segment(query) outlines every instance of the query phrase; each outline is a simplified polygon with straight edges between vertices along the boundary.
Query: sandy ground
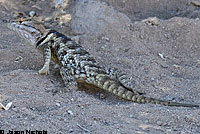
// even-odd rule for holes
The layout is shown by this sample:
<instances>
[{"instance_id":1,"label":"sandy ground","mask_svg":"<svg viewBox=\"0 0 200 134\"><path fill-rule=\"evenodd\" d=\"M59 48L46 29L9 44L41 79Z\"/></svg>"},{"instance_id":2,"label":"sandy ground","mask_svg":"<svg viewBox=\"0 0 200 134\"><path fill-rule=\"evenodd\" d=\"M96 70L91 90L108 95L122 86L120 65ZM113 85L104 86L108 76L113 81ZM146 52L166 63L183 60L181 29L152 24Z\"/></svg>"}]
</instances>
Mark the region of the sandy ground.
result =
<instances>
[{"instance_id":1,"label":"sandy ground","mask_svg":"<svg viewBox=\"0 0 200 134\"><path fill-rule=\"evenodd\" d=\"M58 71L51 66L51 74L46 76L38 75L38 70L42 67L43 61L42 56L34 47L29 45L13 32L6 27L7 20L23 15L28 15L30 11L35 11L38 18L48 26L66 34L79 39L81 44L102 64L111 67L116 67L128 74L132 77L138 91L143 92L147 96L155 97L161 99L171 100L180 102L200 104L200 30L200 22L199 18L200 14L199 1L183 0L176 1L154 0L84 0L70 1L67 5L67 0L60 4L54 0L37 0L0 0L0 102L4 105L10 102L14 103L9 110L0 110L0 129L5 131L6 133L10 130L17 130L24 131L29 129L34 130L47 130L49 134L65 134L70 133L74 134L85 133L100 134L104 133L113 134L200 134L200 109L196 108L168 107L160 105L132 103L118 98L101 90L90 87L65 87L59 75ZM69 15L71 15L71 21L69 21Z\"/></svg>"}]
</instances>

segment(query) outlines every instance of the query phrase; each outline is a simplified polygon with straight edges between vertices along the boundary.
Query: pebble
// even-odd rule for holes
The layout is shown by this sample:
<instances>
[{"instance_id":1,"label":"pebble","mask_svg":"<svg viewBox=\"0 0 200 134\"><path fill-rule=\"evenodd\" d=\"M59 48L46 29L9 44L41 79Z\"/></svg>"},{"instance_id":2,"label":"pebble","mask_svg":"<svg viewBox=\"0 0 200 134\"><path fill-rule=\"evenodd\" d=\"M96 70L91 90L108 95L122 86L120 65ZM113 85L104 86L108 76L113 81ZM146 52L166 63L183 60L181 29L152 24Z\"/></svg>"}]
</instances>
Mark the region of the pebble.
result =
<instances>
[{"instance_id":1,"label":"pebble","mask_svg":"<svg viewBox=\"0 0 200 134\"><path fill-rule=\"evenodd\" d=\"M72 14L64 14L66 15L62 15L60 18L60 22L61 24L70 22L72 18L71 15Z\"/></svg>"},{"instance_id":2,"label":"pebble","mask_svg":"<svg viewBox=\"0 0 200 134\"><path fill-rule=\"evenodd\" d=\"M109 41L111 40L107 37L103 36L102 39L103 40Z\"/></svg>"},{"instance_id":3,"label":"pebble","mask_svg":"<svg viewBox=\"0 0 200 134\"><path fill-rule=\"evenodd\" d=\"M99 96L100 99L105 99L106 98L105 94L100 93Z\"/></svg>"},{"instance_id":4,"label":"pebble","mask_svg":"<svg viewBox=\"0 0 200 134\"><path fill-rule=\"evenodd\" d=\"M141 22L144 22L149 25L153 25L158 26L160 24L160 20L156 17L150 17L146 19Z\"/></svg>"},{"instance_id":5,"label":"pebble","mask_svg":"<svg viewBox=\"0 0 200 134\"><path fill-rule=\"evenodd\" d=\"M161 126L162 124L162 122L161 121L157 121L157 125Z\"/></svg>"},{"instance_id":6,"label":"pebble","mask_svg":"<svg viewBox=\"0 0 200 134\"><path fill-rule=\"evenodd\" d=\"M72 133L74 130L73 129L69 129L69 133Z\"/></svg>"},{"instance_id":7,"label":"pebble","mask_svg":"<svg viewBox=\"0 0 200 134\"><path fill-rule=\"evenodd\" d=\"M42 10L42 8L36 5L33 5L32 8L35 8L39 10Z\"/></svg>"},{"instance_id":8,"label":"pebble","mask_svg":"<svg viewBox=\"0 0 200 134\"><path fill-rule=\"evenodd\" d=\"M73 115L73 112L70 110L68 110L67 113L71 115Z\"/></svg>"},{"instance_id":9,"label":"pebble","mask_svg":"<svg viewBox=\"0 0 200 134\"><path fill-rule=\"evenodd\" d=\"M162 53L158 53L158 54L160 57L160 58L164 59L164 55Z\"/></svg>"},{"instance_id":10,"label":"pebble","mask_svg":"<svg viewBox=\"0 0 200 134\"><path fill-rule=\"evenodd\" d=\"M23 58L21 56L17 56L19 57L16 57L15 62L19 62L23 61Z\"/></svg>"},{"instance_id":11,"label":"pebble","mask_svg":"<svg viewBox=\"0 0 200 134\"><path fill-rule=\"evenodd\" d=\"M61 104L60 103L56 103L57 106L61 106Z\"/></svg>"},{"instance_id":12,"label":"pebble","mask_svg":"<svg viewBox=\"0 0 200 134\"><path fill-rule=\"evenodd\" d=\"M30 11L29 14L30 17L34 17L36 14L36 12L34 11Z\"/></svg>"}]
</instances>

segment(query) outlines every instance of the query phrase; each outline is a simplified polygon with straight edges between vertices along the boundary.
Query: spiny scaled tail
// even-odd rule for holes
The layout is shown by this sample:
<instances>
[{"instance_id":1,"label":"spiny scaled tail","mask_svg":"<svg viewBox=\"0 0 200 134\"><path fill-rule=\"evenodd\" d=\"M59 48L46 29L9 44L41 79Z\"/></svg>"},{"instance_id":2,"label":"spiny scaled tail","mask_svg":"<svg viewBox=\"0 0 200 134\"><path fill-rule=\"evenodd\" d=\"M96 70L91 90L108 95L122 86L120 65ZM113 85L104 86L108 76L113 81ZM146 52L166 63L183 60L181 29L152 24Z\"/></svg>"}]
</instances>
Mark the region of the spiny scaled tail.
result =
<instances>
[{"instance_id":1,"label":"spiny scaled tail","mask_svg":"<svg viewBox=\"0 0 200 134\"><path fill-rule=\"evenodd\" d=\"M146 103L159 104L167 106L185 107L199 107L199 105L191 104L180 103L168 101L161 100L148 97L140 96L142 95L137 95L132 92L128 90L124 87L117 81L112 79L106 75L104 74L97 74L92 83L100 88L101 88L122 98L128 100L138 103Z\"/></svg>"}]
</instances>

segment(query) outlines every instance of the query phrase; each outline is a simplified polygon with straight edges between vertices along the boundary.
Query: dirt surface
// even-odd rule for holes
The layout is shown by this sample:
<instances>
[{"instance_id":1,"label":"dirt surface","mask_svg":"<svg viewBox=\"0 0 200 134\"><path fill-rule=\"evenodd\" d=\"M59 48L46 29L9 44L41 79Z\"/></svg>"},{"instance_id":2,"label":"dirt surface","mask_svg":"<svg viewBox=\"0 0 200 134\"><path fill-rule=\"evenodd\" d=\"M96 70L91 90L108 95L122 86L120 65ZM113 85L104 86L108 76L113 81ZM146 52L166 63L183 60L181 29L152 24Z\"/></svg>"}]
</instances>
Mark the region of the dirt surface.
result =
<instances>
[{"instance_id":1,"label":"dirt surface","mask_svg":"<svg viewBox=\"0 0 200 134\"><path fill-rule=\"evenodd\" d=\"M74 134L85 133L100 134L104 133L115 134L200 134L200 109L196 108L168 107L160 105L132 103L118 98L101 90L85 87L70 87L70 89L65 87L59 75L58 70L51 66L51 74L46 76L38 75L38 70L42 67L43 61L42 56L34 47L29 45L13 32L6 27L7 20L20 16L27 15L32 11L36 12L38 20L42 21L48 26L66 34L80 39L81 45L95 57L101 64L111 67L115 67L127 73L132 78L138 91L143 92L147 96L155 97L161 99L171 100L180 102L200 104L200 29L200 21L198 17L200 16L200 1L182 0L177 1L171 0L94 0L78 0L74 1L60 0L0 0L0 102L4 105L10 102L14 102L9 110L0 110L0 129L5 131L6 133L10 130L17 130L24 131L29 129L34 130L47 130L49 134L65 134L70 133Z\"/></svg>"}]
</instances>

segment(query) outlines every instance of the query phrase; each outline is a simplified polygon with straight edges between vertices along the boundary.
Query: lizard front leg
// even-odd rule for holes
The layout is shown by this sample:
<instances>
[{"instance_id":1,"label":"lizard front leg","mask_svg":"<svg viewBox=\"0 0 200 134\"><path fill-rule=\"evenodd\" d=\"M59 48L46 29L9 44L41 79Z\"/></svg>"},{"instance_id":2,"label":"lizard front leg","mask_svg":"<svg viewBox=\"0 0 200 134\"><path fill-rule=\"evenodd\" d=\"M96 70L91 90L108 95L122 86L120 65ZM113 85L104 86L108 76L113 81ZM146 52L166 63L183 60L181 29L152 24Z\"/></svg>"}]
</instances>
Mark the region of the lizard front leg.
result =
<instances>
[{"instance_id":1,"label":"lizard front leg","mask_svg":"<svg viewBox=\"0 0 200 134\"><path fill-rule=\"evenodd\" d=\"M44 64L41 70L39 70L39 74L44 74L45 75L49 74L49 69L51 58L51 50L49 46L48 46L44 48L43 51Z\"/></svg>"}]
</instances>

